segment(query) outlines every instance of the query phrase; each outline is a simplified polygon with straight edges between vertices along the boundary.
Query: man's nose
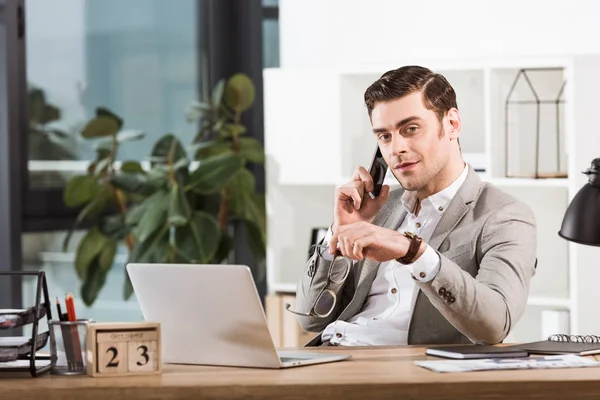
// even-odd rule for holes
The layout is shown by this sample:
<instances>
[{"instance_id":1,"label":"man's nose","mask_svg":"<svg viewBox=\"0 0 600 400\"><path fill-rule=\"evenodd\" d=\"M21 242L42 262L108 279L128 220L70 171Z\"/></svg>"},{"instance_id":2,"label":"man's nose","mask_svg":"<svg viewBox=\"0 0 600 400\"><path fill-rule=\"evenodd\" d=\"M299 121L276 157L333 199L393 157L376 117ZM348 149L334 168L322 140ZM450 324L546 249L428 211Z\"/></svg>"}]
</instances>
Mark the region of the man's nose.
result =
<instances>
[{"instance_id":1,"label":"man's nose","mask_svg":"<svg viewBox=\"0 0 600 400\"><path fill-rule=\"evenodd\" d=\"M407 141L403 136L396 132L392 135L392 153L394 156L398 156L398 155L407 153Z\"/></svg>"}]
</instances>

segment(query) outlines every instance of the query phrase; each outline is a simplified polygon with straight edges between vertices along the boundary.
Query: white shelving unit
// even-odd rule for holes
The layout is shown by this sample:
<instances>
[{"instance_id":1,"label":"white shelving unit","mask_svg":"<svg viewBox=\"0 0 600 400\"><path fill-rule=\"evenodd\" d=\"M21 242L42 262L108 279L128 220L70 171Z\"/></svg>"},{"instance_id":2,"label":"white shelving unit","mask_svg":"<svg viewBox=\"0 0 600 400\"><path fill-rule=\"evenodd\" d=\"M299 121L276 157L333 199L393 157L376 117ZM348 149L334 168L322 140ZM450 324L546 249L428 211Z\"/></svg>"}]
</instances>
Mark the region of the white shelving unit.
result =
<instances>
[{"instance_id":1,"label":"white shelving unit","mask_svg":"<svg viewBox=\"0 0 600 400\"><path fill-rule=\"evenodd\" d=\"M487 60L398 60L397 64L337 69L266 69L264 74L268 233L267 266L268 287L271 292L293 292L305 266L312 228L327 227L331 224L334 188L348 180L357 166L368 166L376 144L363 101L364 90L384 72L402 65L419 64L443 74L455 88L462 122L461 147L466 160L475 166L486 168L480 174L482 178L528 204L534 211L538 226L538 268L531 284L527 310L509 338L518 341L540 340L542 310L569 310L570 322L569 333L600 333L600 317L597 313L595 293L600 274L600 249L570 243L557 236L568 203L587 179L581 172L588 167L593 158L600 157L600 132L595 118L600 101L596 94L600 92L600 56L577 56L577 57ZM568 178L542 179L505 177L505 100L520 68L561 68L562 72L542 73L543 78L532 82L542 94L550 95L567 80L559 111L561 115L560 167L567 172ZM524 133L522 137L511 137L508 169L531 169L533 152L522 150L531 144ZM557 153L556 140L549 136L555 132L542 116L540 167L542 172L551 169ZM511 128L525 132L532 127L527 114L512 114L511 110ZM528 95L522 87L517 89L513 98L525 100ZM393 176L388 175L387 183L398 186Z\"/></svg>"}]
</instances>

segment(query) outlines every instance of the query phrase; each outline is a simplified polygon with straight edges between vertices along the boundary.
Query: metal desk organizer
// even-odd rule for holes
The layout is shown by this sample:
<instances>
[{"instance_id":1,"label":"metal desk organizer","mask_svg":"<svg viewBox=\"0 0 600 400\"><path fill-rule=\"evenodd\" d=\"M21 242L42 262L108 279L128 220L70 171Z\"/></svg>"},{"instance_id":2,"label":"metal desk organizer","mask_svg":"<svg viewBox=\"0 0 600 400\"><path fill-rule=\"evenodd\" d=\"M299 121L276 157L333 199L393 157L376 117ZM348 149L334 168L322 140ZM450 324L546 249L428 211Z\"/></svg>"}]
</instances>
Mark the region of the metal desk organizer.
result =
<instances>
[{"instance_id":1,"label":"metal desk organizer","mask_svg":"<svg viewBox=\"0 0 600 400\"><path fill-rule=\"evenodd\" d=\"M0 311L0 330L18 329L31 324L32 328L31 336L0 337L0 373L9 372L23 372L28 370L32 377L36 377L50 370L50 361L37 358L36 352L45 347L49 337L49 331L39 333L39 321L45 316L49 321L52 317L45 272L0 272L0 279L29 276L37 276L36 298L34 306L20 310L8 310Z\"/></svg>"},{"instance_id":2,"label":"metal desk organizer","mask_svg":"<svg viewBox=\"0 0 600 400\"><path fill-rule=\"evenodd\" d=\"M51 373L58 375L85 375L87 372L87 367L85 353L86 349L88 324L93 322L93 320L82 319L74 321L63 321L53 320L49 321L50 332L51 362Z\"/></svg>"}]
</instances>

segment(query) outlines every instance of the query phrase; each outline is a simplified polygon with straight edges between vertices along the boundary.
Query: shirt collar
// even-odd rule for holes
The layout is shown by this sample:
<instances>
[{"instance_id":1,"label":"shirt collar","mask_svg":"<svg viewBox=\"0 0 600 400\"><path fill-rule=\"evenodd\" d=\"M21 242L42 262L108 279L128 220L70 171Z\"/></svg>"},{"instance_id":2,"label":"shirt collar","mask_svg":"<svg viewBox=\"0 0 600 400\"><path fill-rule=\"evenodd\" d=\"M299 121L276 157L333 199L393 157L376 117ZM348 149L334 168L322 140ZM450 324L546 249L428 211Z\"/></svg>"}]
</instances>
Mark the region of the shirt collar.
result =
<instances>
[{"instance_id":1,"label":"shirt collar","mask_svg":"<svg viewBox=\"0 0 600 400\"><path fill-rule=\"evenodd\" d=\"M429 202L430 202L434 209L441 215L445 212L449 204L456 194L466 179L468 172L468 164L465 163L465 167L459 177L446 188L424 199L422 206ZM401 198L402 204L407 211L412 214L414 211L417 204L418 198L416 191L405 191Z\"/></svg>"}]
</instances>

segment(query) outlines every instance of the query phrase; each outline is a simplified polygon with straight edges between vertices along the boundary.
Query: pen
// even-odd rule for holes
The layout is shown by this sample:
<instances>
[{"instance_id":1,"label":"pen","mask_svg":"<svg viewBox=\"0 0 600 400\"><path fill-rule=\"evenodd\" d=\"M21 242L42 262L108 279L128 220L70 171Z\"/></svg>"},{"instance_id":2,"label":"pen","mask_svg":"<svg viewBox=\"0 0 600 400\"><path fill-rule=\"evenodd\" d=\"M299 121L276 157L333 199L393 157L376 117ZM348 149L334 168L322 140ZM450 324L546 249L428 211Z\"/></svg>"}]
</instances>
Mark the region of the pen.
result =
<instances>
[{"instance_id":1,"label":"pen","mask_svg":"<svg viewBox=\"0 0 600 400\"><path fill-rule=\"evenodd\" d=\"M65 318L63 314L61 309L61 305L59 300L57 296L56 298L56 306L58 314L58 317L60 321L65 321Z\"/></svg>"}]
</instances>

